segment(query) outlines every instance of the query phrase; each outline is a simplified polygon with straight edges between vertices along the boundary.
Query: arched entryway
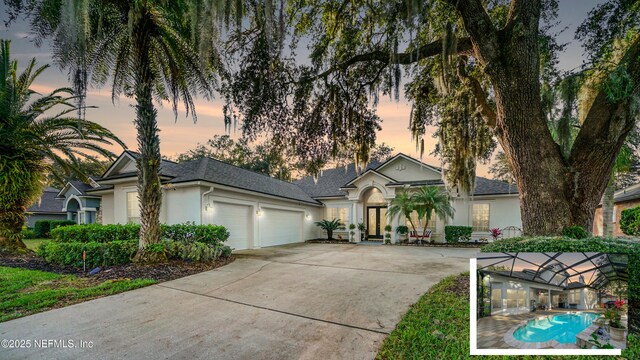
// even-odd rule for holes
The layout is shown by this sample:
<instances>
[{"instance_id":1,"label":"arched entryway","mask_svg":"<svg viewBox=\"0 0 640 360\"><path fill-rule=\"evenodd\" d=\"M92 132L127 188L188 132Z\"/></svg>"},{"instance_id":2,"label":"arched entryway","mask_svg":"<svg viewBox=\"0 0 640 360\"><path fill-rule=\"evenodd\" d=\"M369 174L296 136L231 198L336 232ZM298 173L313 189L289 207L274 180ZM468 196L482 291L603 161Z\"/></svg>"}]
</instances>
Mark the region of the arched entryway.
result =
<instances>
[{"instance_id":1,"label":"arched entryway","mask_svg":"<svg viewBox=\"0 0 640 360\"><path fill-rule=\"evenodd\" d=\"M78 223L78 212L79 212L81 208L80 204L77 199L73 198L71 198L67 201L66 205L67 219L75 222Z\"/></svg>"},{"instance_id":2,"label":"arched entryway","mask_svg":"<svg viewBox=\"0 0 640 360\"><path fill-rule=\"evenodd\" d=\"M366 228L367 239L375 241L382 241L384 237L384 229L388 222L387 213L387 199L386 201L383 194L377 187L372 187L364 192L362 196L362 200L364 208L364 220Z\"/></svg>"}]
</instances>

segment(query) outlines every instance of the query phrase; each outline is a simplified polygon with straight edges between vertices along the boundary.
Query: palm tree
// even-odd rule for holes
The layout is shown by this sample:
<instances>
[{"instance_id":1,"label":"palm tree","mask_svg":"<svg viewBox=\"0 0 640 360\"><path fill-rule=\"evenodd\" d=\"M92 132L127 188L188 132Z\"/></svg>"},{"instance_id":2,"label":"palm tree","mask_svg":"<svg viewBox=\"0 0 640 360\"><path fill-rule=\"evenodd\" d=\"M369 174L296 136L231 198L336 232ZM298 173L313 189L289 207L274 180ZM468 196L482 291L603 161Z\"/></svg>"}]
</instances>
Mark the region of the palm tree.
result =
<instances>
[{"instance_id":1,"label":"palm tree","mask_svg":"<svg viewBox=\"0 0 640 360\"><path fill-rule=\"evenodd\" d=\"M26 247L22 241L20 232L25 220L25 212L28 206L37 200L42 192L47 173L56 168L67 172L78 171L81 159L93 159L92 152L113 159L114 154L102 146L116 143L126 147L111 131L93 122L67 116L78 109L73 103L75 98L70 88L58 88L48 95L36 97L37 93L31 89L33 82L48 66L37 67L35 59L31 60L20 75L17 70L17 62L10 59L10 42L2 40L0 44L0 184L0 251L7 252L26 251Z\"/></svg>"},{"instance_id":2,"label":"palm tree","mask_svg":"<svg viewBox=\"0 0 640 360\"><path fill-rule=\"evenodd\" d=\"M418 215L418 219L425 219L425 225L423 229L422 239L426 238L426 234L430 220L434 214L441 218L453 217L455 211L451 204L450 196L441 188L436 186L423 186L412 196L415 202Z\"/></svg>"},{"instance_id":3,"label":"palm tree","mask_svg":"<svg viewBox=\"0 0 640 360\"><path fill-rule=\"evenodd\" d=\"M344 227L344 226L339 219L328 220L324 219L315 223L319 227L327 232L328 240L332 240L333 238L333 232L336 230L345 228Z\"/></svg>"},{"instance_id":4,"label":"palm tree","mask_svg":"<svg viewBox=\"0 0 640 360\"><path fill-rule=\"evenodd\" d=\"M217 57L212 51L210 35L214 26L212 16L222 11L217 3L183 0L123 0L101 1L75 0L39 0L29 13L35 33L43 38L54 34L53 43L57 61L61 67L70 69L74 84L84 90L89 77L98 86L111 82L112 94L114 98L121 94L135 99L137 139L139 155L137 163L141 231L136 261L165 261L162 254L145 251L146 245L160 242L161 231L160 224L161 193L160 170L161 158L157 116L154 100L170 102L176 118L179 103L183 105L187 115L191 113L194 123L197 119L193 97L197 93L203 93L206 97L210 96L215 82L212 65Z\"/></svg>"},{"instance_id":5,"label":"palm tree","mask_svg":"<svg viewBox=\"0 0 640 360\"><path fill-rule=\"evenodd\" d=\"M408 193L404 192L399 192L391 201L387 209L387 215L391 223L394 219L400 215L403 215L409 222L412 229L415 234L417 234L417 230L415 225L412 219L411 215L416 208L416 204L413 197L411 197Z\"/></svg>"}]
</instances>

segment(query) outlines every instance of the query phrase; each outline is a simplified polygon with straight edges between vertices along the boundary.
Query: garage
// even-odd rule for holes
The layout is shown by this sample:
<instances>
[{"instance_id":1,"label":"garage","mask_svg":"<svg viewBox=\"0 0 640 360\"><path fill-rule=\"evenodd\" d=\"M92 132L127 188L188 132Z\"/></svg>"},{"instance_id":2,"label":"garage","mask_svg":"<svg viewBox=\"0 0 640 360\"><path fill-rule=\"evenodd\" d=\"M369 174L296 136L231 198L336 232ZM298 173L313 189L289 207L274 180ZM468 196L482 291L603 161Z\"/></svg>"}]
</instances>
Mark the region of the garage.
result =
<instances>
[{"instance_id":1,"label":"garage","mask_svg":"<svg viewBox=\"0 0 640 360\"><path fill-rule=\"evenodd\" d=\"M251 247L250 240L252 237L251 230L253 227L250 220L252 219L251 206L217 202L214 207L213 219L212 224L221 225L225 227L229 230L230 236L227 241L227 245L236 250L247 249Z\"/></svg>"},{"instance_id":2,"label":"garage","mask_svg":"<svg viewBox=\"0 0 640 360\"><path fill-rule=\"evenodd\" d=\"M287 244L291 243L302 242L303 213L299 211L290 211L278 209L266 208L262 208L262 214L259 218L260 247L264 247Z\"/></svg>"}]
</instances>

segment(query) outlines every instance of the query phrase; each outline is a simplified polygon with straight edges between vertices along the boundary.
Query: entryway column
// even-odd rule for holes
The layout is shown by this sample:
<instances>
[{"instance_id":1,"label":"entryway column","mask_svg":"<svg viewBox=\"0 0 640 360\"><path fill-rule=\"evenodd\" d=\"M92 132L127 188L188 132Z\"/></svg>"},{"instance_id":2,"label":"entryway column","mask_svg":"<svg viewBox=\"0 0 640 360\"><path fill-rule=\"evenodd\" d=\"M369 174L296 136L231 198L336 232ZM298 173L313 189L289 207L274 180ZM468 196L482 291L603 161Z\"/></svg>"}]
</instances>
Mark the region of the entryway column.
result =
<instances>
[{"instance_id":1,"label":"entryway column","mask_svg":"<svg viewBox=\"0 0 640 360\"><path fill-rule=\"evenodd\" d=\"M551 309L552 307L552 303L551 290L548 290L548 309Z\"/></svg>"},{"instance_id":2,"label":"entryway column","mask_svg":"<svg viewBox=\"0 0 640 360\"><path fill-rule=\"evenodd\" d=\"M360 242L361 237L360 232L357 227L358 226L357 215L357 209L358 203L353 201L352 205L351 214L352 214L351 219L351 223L355 224L356 226L354 238L354 242Z\"/></svg>"}]
</instances>

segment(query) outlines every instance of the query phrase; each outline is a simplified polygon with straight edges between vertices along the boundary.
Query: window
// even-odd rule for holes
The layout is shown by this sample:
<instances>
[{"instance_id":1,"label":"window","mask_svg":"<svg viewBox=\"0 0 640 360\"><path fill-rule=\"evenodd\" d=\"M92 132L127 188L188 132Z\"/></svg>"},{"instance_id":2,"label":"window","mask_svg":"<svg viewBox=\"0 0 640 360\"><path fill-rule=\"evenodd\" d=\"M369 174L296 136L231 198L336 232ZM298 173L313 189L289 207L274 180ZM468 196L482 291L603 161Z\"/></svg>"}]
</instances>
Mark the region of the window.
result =
<instances>
[{"instance_id":1,"label":"window","mask_svg":"<svg viewBox=\"0 0 640 360\"><path fill-rule=\"evenodd\" d=\"M527 297L526 290L524 289L519 289L518 292L518 307L527 307Z\"/></svg>"},{"instance_id":2,"label":"window","mask_svg":"<svg viewBox=\"0 0 640 360\"><path fill-rule=\"evenodd\" d=\"M490 208L489 204L473 204L472 211L472 224L474 232L485 232L489 231L489 222Z\"/></svg>"},{"instance_id":3,"label":"window","mask_svg":"<svg viewBox=\"0 0 640 360\"><path fill-rule=\"evenodd\" d=\"M569 293L569 304L579 304L580 302L580 289L576 289L574 290L570 290Z\"/></svg>"},{"instance_id":4,"label":"window","mask_svg":"<svg viewBox=\"0 0 640 360\"><path fill-rule=\"evenodd\" d=\"M502 289L500 288L494 288L496 287L492 288L491 297L491 306L493 310L498 310L502 309ZM494 286L496 285L495 283Z\"/></svg>"},{"instance_id":5,"label":"window","mask_svg":"<svg viewBox=\"0 0 640 360\"><path fill-rule=\"evenodd\" d=\"M507 308L512 308L525 307L527 306L526 301L526 289L507 289Z\"/></svg>"},{"instance_id":6,"label":"window","mask_svg":"<svg viewBox=\"0 0 640 360\"><path fill-rule=\"evenodd\" d=\"M137 192L127 192L127 199L126 197L127 205L127 223L140 223L140 212L139 201Z\"/></svg>"},{"instance_id":7,"label":"window","mask_svg":"<svg viewBox=\"0 0 640 360\"><path fill-rule=\"evenodd\" d=\"M342 208L326 208L326 219L331 220L335 219L339 219L343 225L344 224L346 227L349 223L349 208L345 207L340 207Z\"/></svg>"},{"instance_id":8,"label":"window","mask_svg":"<svg viewBox=\"0 0 640 360\"><path fill-rule=\"evenodd\" d=\"M416 211L411 212L411 219L417 230L421 231L426 222L426 216L420 222L418 219L418 215ZM432 213L431 218L428 225L428 229L431 229L435 233L439 233L438 223L439 219L437 215L433 212ZM405 219L405 225L410 229L408 230L413 231L409 219Z\"/></svg>"}]
</instances>

